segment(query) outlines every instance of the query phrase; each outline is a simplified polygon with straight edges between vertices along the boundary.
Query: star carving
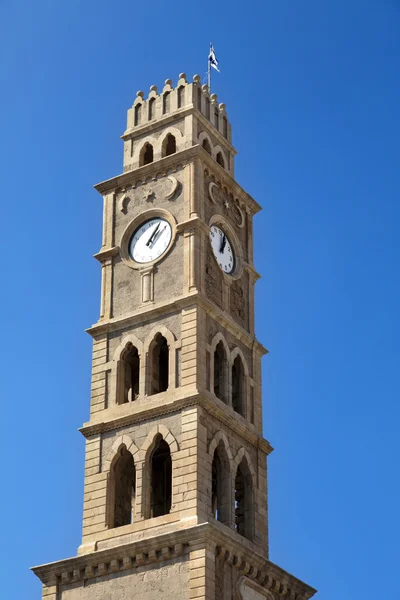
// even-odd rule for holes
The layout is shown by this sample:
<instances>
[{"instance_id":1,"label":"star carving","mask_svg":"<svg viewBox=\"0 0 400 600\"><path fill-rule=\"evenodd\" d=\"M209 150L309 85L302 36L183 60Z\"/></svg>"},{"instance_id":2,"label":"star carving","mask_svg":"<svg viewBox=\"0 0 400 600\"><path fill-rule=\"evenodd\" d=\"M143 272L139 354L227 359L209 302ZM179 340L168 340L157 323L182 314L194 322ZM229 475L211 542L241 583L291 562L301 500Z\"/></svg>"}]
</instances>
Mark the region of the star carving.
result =
<instances>
[{"instance_id":1,"label":"star carving","mask_svg":"<svg viewBox=\"0 0 400 600\"><path fill-rule=\"evenodd\" d=\"M143 195L143 200L147 202L152 201L154 198L154 193L152 189L150 188L146 190L144 190Z\"/></svg>"}]
</instances>

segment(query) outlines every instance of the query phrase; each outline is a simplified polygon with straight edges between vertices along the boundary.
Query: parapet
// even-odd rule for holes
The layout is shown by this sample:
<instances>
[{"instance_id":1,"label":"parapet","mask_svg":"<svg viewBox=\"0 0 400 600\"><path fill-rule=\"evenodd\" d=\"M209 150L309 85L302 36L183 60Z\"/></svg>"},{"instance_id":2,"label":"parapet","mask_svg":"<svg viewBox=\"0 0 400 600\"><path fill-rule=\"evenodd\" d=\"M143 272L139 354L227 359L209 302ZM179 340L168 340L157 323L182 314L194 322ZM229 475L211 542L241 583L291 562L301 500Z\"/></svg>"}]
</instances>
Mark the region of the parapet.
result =
<instances>
[{"instance_id":1,"label":"parapet","mask_svg":"<svg viewBox=\"0 0 400 600\"><path fill-rule=\"evenodd\" d=\"M217 102L217 95L209 93L208 85L201 85L201 79L199 75L193 76L193 83L188 83L185 74L181 73L177 84L174 89L171 78L166 80L162 90L159 94L157 86L152 85L146 99L143 91L138 91L132 107L128 111L127 130L124 134L123 138L148 125L178 114L190 108L196 108L214 128L231 144L231 127L227 116L225 104Z\"/></svg>"}]
</instances>

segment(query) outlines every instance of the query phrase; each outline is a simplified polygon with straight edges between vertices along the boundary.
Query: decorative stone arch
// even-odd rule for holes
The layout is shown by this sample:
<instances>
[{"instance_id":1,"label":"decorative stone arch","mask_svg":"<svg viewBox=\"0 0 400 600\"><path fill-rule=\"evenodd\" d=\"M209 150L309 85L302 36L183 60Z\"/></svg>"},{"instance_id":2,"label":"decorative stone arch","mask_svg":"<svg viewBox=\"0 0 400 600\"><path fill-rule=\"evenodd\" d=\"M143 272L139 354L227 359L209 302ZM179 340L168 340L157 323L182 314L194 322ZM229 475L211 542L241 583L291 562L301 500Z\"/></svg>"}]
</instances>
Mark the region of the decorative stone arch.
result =
<instances>
[{"instance_id":1,"label":"decorative stone arch","mask_svg":"<svg viewBox=\"0 0 400 600\"><path fill-rule=\"evenodd\" d=\"M227 172L228 170L228 164L227 157L224 150L222 149L220 145L216 145L212 150L212 156L217 162L217 154L220 153L221 153L224 163L223 167Z\"/></svg>"},{"instance_id":2,"label":"decorative stone arch","mask_svg":"<svg viewBox=\"0 0 400 600\"><path fill-rule=\"evenodd\" d=\"M145 136L147 137L136 142L134 151L132 157L132 166L135 168L139 167L140 155L142 150L147 143L151 144L153 148L153 163L156 158L155 152L157 145L157 139L153 136Z\"/></svg>"},{"instance_id":3,"label":"decorative stone arch","mask_svg":"<svg viewBox=\"0 0 400 600\"><path fill-rule=\"evenodd\" d=\"M139 459L139 449L133 441L129 436L125 434L117 438L113 444L106 458L103 463L103 472L109 472L113 461L118 454L119 449L123 445L125 445L126 449L131 453L135 462Z\"/></svg>"},{"instance_id":4,"label":"decorative stone arch","mask_svg":"<svg viewBox=\"0 0 400 600\"><path fill-rule=\"evenodd\" d=\"M154 327L147 336L143 345L146 355L145 364L146 362L145 393L148 397L151 388L150 373L151 365L150 354L152 350L152 345L158 333L161 334L167 341L169 351L168 376L168 389L174 389L176 386L176 351L177 343L175 335L163 325L159 325Z\"/></svg>"},{"instance_id":5,"label":"decorative stone arch","mask_svg":"<svg viewBox=\"0 0 400 600\"><path fill-rule=\"evenodd\" d=\"M237 453L233 463L235 473L237 469L243 458L245 458L248 467L252 476L253 482L253 486L255 486L256 482L256 472L252 463L251 459L247 450L243 447L241 447Z\"/></svg>"},{"instance_id":6,"label":"decorative stone arch","mask_svg":"<svg viewBox=\"0 0 400 600\"><path fill-rule=\"evenodd\" d=\"M151 461L152 455L157 443L161 438L168 444L170 452L172 465L172 499L174 494L173 477L173 464L176 453L179 451L179 446L174 436L166 426L161 424L152 428L148 434L145 441L142 445L138 455L138 460L141 464L141 472L138 484L137 494L141 499L141 513L143 518L149 518L151 511ZM171 510L174 503L173 500Z\"/></svg>"},{"instance_id":7,"label":"decorative stone arch","mask_svg":"<svg viewBox=\"0 0 400 600\"><path fill-rule=\"evenodd\" d=\"M225 338L221 332L218 332L213 338L210 347L210 389L211 393L215 394L215 373L214 354L219 343L222 342L225 353L225 363L223 366L223 371L221 375L224 387L222 400L227 404L230 404L230 378L231 374L230 363L230 350Z\"/></svg>"},{"instance_id":8,"label":"decorative stone arch","mask_svg":"<svg viewBox=\"0 0 400 600\"><path fill-rule=\"evenodd\" d=\"M113 400L114 404L119 404L122 381L121 382L123 368L121 356L129 343L136 347L138 352L140 364L139 377L139 398L143 398L145 391L145 378L146 368L143 342L136 337L133 333L127 334L129 335L124 336L114 352L111 364L110 392L110 396Z\"/></svg>"},{"instance_id":9,"label":"decorative stone arch","mask_svg":"<svg viewBox=\"0 0 400 600\"><path fill-rule=\"evenodd\" d=\"M220 442L221 440L223 443L230 462L232 467L233 461L233 455L229 443L228 439L225 433L220 429L215 435L209 445L208 452L212 460L215 450Z\"/></svg>"},{"instance_id":10,"label":"decorative stone arch","mask_svg":"<svg viewBox=\"0 0 400 600\"><path fill-rule=\"evenodd\" d=\"M210 155L213 156L213 144L211 139L207 132L204 131L200 133L198 137L198 144L203 147L203 144L204 140L207 140L210 147Z\"/></svg>"},{"instance_id":11,"label":"decorative stone arch","mask_svg":"<svg viewBox=\"0 0 400 600\"><path fill-rule=\"evenodd\" d=\"M250 417L250 385L250 381L249 370L247 362L242 351L239 347L235 347L232 351L230 357L230 365L229 365L231 377L230 379L231 385L230 394L231 400L233 395L233 390L232 371L235 359L238 357L240 357L244 372L243 391L244 395L243 399L244 415L245 419Z\"/></svg>"},{"instance_id":12,"label":"decorative stone arch","mask_svg":"<svg viewBox=\"0 0 400 600\"><path fill-rule=\"evenodd\" d=\"M176 143L176 153L184 149L184 137L181 131L177 127L170 126L162 132L158 139L155 147L154 148L154 159L157 160L163 158L162 153L163 145L168 135L170 134L174 136Z\"/></svg>"}]
</instances>

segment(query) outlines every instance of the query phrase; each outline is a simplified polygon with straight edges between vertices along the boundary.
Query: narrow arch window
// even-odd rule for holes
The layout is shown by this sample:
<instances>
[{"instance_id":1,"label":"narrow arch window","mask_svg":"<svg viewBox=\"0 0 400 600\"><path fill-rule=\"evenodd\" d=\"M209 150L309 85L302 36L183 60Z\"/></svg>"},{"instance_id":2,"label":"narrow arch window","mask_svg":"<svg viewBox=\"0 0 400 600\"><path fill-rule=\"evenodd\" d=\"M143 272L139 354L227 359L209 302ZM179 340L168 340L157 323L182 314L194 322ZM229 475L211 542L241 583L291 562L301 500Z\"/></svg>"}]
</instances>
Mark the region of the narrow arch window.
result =
<instances>
[{"instance_id":1,"label":"narrow arch window","mask_svg":"<svg viewBox=\"0 0 400 600\"><path fill-rule=\"evenodd\" d=\"M219 113L217 108L215 108L214 113L214 125L217 130L219 130Z\"/></svg>"},{"instance_id":2,"label":"narrow arch window","mask_svg":"<svg viewBox=\"0 0 400 600\"><path fill-rule=\"evenodd\" d=\"M176 141L175 137L171 134L169 133L164 140L162 146L162 155L163 157L171 155L175 153L176 153Z\"/></svg>"},{"instance_id":3,"label":"narrow arch window","mask_svg":"<svg viewBox=\"0 0 400 600\"><path fill-rule=\"evenodd\" d=\"M148 119L151 120L155 117L155 99L154 97L150 99L148 105Z\"/></svg>"},{"instance_id":4,"label":"narrow arch window","mask_svg":"<svg viewBox=\"0 0 400 600\"><path fill-rule=\"evenodd\" d=\"M119 397L120 397L119 403L125 403L136 400L139 394L139 384L140 362L138 351L136 347L134 347L132 343L128 343L126 348L121 357L120 367L121 371L119 383L120 387Z\"/></svg>"},{"instance_id":5,"label":"narrow arch window","mask_svg":"<svg viewBox=\"0 0 400 600\"><path fill-rule=\"evenodd\" d=\"M135 126L139 125L141 121L142 108L142 104L138 104L135 106L134 113L134 122Z\"/></svg>"},{"instance_id":6,"label":"narrow arch window","mask_svg":"<svg viewBox=\"0 0 400 600\"><path fill-rule=\"evenodd\" d=\"M158 333L152 343L150 350L150 395L156 394L167 390L169 383L169 351L167 339Z\"/></svg>"},{"instance_id":7,"label":"narrow arch window","mask_svg":"<svg viewBox=\"0 0 400 600\"><path fill-rule=\"evenodd\" d=\"M140 154L139 166L143 166L149 164L153 162L153 147L150 143L146 142L141 151Z\"/></svg>"},{"instance_id":8,"label":"narrow arch window","mask_svg":"<svg viewBox=\"0 0 400 600\"><path fill-rule=\"evenodd\" d=\"M181 108L185 103L185 86L180 86L177 93L178 95L178 108Z\"/></svg>"},{"instance_id":9,"label":"narrow arch window","mask_svg":"<svg viewBox=\"0 0 400 600\"><path fill-rule=\"evenodd\" d=\"M253 494L252 477L249 468L244 458L238 467L235 479L235 528L238 533L251 541L253 538L253 531L254 527L253 522Z\"/></svg>"},{"instance_id":10,"label":"narrow arch window","mask_svg":"<svg viewBox=\"0 0 400 600\"><path fill-rule=\"evenodd\" d=\"M214 394L220 399L225 402L227 401L227 385L226 368L227 362L225 349L223 344L221 340L217 345L214 354Z\"/></svg>"},{"instance_id":11,"label":"narrow arch window","mask_svg":"<svg viewBox=\"0 0 400 600\"><path fill-rule=\"evenodd\" d=\"M226 116L223 116L223 134L226 139L228 138L228 124Z\"/></svg>"},{"instance_id":12,"label":"narrow arch window","mask_svg":"<svg viewBox=\"0 0 400 600\"><path fill-rule=\"evenodd\" d=\"M221 152L218 152L216 156L216 160L218 164L224 168L225 168L225 162L223 156Z\"/></svg>"},{"instance_id":13,"label":"narrow arch window","mask_svg":"<svg viewBox=\"0 0 400 600\"><path fill-rule=\"evenodd\" d=\"M163 98L163 114L169 112L170 108L170 92L168 91L164 93Z\"/></svg>"},{"instance_id":14,"label":"narrow arch window","mask_svg":"<svg viewBox=\"0 0 400 600\"><path fill-rule=\"evenodd\" d=\"M151 518L169 514L171 509L172 493L172 463L170 449L168 443L163 440L162 436L158 436L151 458L151 480L150 503L150 514Z\"/></svg>"},{"instance_id":15,"label":"narrow arch window","mask_svg":"<svg viewBox=\"0 0 400 600\"><path fill-rule=\"evenodd\" d=\"M125 445L122 445L119 451L118 456L112 466L111 479L112 509L112 513L109 527L114 528L126 525L132 523L132 517L135 499L136 486L135 467L133 458L130 452L127 450Z\"/></svg>"},{"instance_id":16,"label":"narrow arch window","mask_svg":"<svg viewBox=\"0 0 400 600\"><path fill-rule=\"evenodd\" d=\"M230 477L229 460L224 446L222 442L220 442L215 450L212 465L212 514L215 519L227 525L230 525Z\"/></svg>"},{"instance_id":17,"label":"narrow arch window","mask_svg":"<svg viewBox=\"0 0 400 600\"><path fill-rule=\"evenodd\" d=\"M210 119L210 100L207 96L205 99L205 114L206 118Z\"/></svg>"},{"instance_id":18,"label":"narrow arch window","mask_svg":"<svg viewBox=\"0 0 400 600\"><path fill-rule=\"evenodd\" d=\"M206 151L210 156L211 154L211 147L210 143L207 138L204 138L203 143L202 141L202 146Z\"/></svg>"},{"instance_id":19,"label":"narrow arch window","mask_svg":"<svg viewBox=\"0 0 400 600\"><path fill-rule=\"evenodd\" d=\"M234 410L243 416L245 416L245 391L244 370L242 361L239 355L234 360L232 367L232 406Z\"/></svg>"}]
</instances>

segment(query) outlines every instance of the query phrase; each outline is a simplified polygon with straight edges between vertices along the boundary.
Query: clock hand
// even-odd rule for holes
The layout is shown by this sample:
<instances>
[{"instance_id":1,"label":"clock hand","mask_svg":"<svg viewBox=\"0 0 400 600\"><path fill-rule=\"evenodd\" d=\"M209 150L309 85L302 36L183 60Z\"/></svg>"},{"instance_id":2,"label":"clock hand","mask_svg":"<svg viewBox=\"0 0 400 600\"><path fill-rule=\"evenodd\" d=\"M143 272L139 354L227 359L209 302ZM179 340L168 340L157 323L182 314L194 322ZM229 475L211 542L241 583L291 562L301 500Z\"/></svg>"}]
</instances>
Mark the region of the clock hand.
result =
<instances>
[{"instance_id":1,"label":"clock hand","mask_svg":"<svg viewBox=\"0 0 400 600\"><path fill-rule=\"evenodd\" d=\"M220 250L221 253L223 253L225 248L226 242L226 236L224 233L223 239Z\"/></svg>"},{"instance_id":2,"label":"clock hand","mask_svg":"<svg viewBox=\"0 0 400 600\"><path fill-rule=\"evenodd\" d=\"M149 239L146 244L148 246L150 246L160 226L160 221L157 226L149 238Z\"/></svg>"},{"instance_id":3,"label":"clock hand","mask_svg":"<svg viewBox=\"0 0 400 600\"><path fill-rule=\"evenodd\" d=\"M156 232L156 235L152 243L152 247L154 247L154 246L157 241L161 236L163 233L167 228L167 226L163 226L165 227L160 231L159 230L157 234Z\"/></svg>"}]
</instances>

